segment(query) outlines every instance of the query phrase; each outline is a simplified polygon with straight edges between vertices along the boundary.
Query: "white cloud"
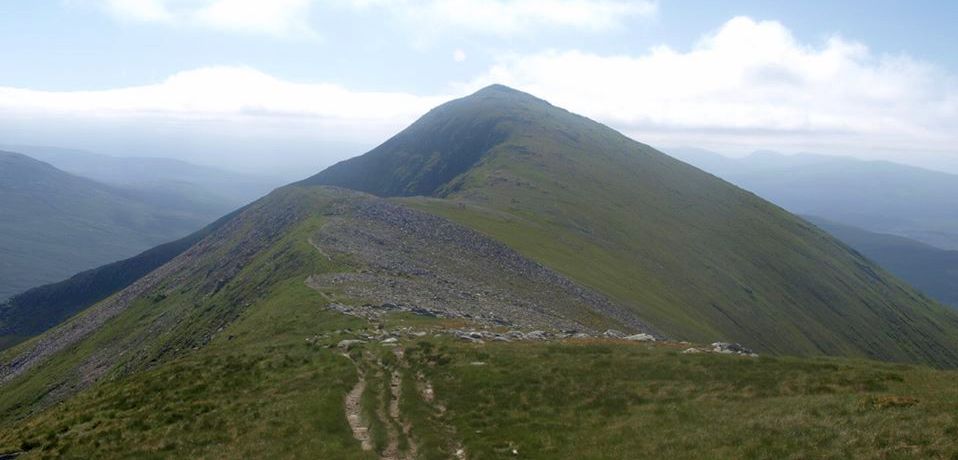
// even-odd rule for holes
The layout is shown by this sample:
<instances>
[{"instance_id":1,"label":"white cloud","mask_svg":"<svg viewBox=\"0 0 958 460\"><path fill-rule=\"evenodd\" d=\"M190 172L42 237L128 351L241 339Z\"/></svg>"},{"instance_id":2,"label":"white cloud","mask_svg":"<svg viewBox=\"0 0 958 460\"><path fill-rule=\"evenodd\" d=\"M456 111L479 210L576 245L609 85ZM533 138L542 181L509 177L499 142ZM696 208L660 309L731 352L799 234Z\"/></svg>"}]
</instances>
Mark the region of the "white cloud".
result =
<instances>
[{"instance_id":1,"label":"white cloud","mask_svg":"<svg viewBox=\"0 0 958 460\"><path fill-rule=\"evenodd\" d=\"M289 37L315 37L316 33L309 24L309 12L314 9L334 14L342 7L365 12L377 11L384 12L412 26L416 35L452 30L495 35L512 35L545 27L560 27L602 31L622 26L627 19L638 16L648 16L656 13L657 5L653 0L91 0L99 3L114 16L122 20L192 25L220 30L267 34Z\"/></svg>"},{"instance_id":2,"label":"white cloud","mask_svg":"<svg viewBox=\"0 0 958 460\"><path fill-rule=\"evenodd\" d=\"M415 25L416 31L436 33L451 30L491 35L510 36L547 27L557 27L596 31L603 31L623 26L626 21L635 17L648 17L657 12L657 2L652 0L340 0L359 8L372 7L390 12L401 20Z\"/></svg>"},{"instance_id":3,"label":"white cloud","mask_svg":"<svg viewBox=\"0 0 958 460\"><path fill-rule=\"evenodd\" d=\"M801 43L780 23L736 17L686 51L661 46L637 55L604 56L580 51L557 51L508 56L475 79L425 97L401 92L367 92L327 83L291 83L248 68L216 67L178 73L158 84L102 91L54 92L0 87L0 125L40 125L53 117L62 120L103 120L106 136L116 120L135 120L141 127L173 120L183 125L216 122L223 126L253 126L264 140L293 124L317 136L345 141L379 142L437 104L494 82L511 85L608 124L641 141L664 146L693 145L727 151L765 148L882 155L902 161L935 152L941 158L958 154L958 87L955 76L924 62L901 56L874 56L865 45L836 37L815 45ZM283 134L275 134L277 148L282 148Z\"/></svg>"},{"instance_id":4,"label":"white cloud","mask_svg":"<svg viewBox=\"0 0 958 460\"><path fill-rule=\"evenodd\" d=\"M455 62L464 62L467 58L467 56L465 52L461 49L456 49L453 53L452 57Z\"/></svg>"},{"instance_id":5,"label":"white cloud","mask_svg":"<svg viewBox=\"0 0 958 460\"><path fill-rule=\"evenodd\" d=\"M166 21L172 19L173 16L167 8L164 0L106 0L105 5L110 12L120 19L129 19L139 21Z\"/></svg>"},{"instance_id":6,"label":"white cloud","mask_svg":"<svg viewBox=\"0 0 958 460\"><path fill-rule=\"evenodd\" d=\"M102 0L102 6L114 16L122 20L176 24L182 24L228 31L265 34L284 37L315 37L316 33L310 26L308 20L313 0Z\"/></svg>"},{"instance_id":7,"label":"white cloud","mask_svg":"<svg viewBox=\"0 0 958 460\"><path fill-rule=\"evenodd\" d=\"M0 86L0 139L9 144L55 145L92 150L108 154L170 157L257 173L278 173L290 178L300 178L384 140L433 107L449 99L449 95L430 97L397 92L358 91L327 83L295 83L279 79L252 69L239 67L209 67L177 73L157 84L96 91L43 91Z\"/></svg>"},{"instance_id":8,"label":"white cloud","mask_svg":"<svg viewBox=\"0 0 958 460\"><path fill-rule=\"evenodd\" d=\"M276 35L310 35L314 33L306 21L312 0L218 0L193 13L196 20L215 28L229 30L261 32Z\"/></svg>"},{"instance_id":9,"label":"white cloud","mask_svg":"<svg viewBox=\"0 0 958 460\"><path fill-rule=\"evenodd\" d=\"M722 142L745 144L770 141L770 147L787 148L786 143L803 142L810 147L820 143L851 149L894 148L954 149L958 142L958 83L954 77L929 64L901 56L874 56L865 45L835 37L818 46L799 43L781 23L740 17L732 19L685 52L662 46L640 55L605 56L579 51L553 51L507 57L462 90L497 82L521 88L560 105L608 123L644 140L670 144Z\"/></svg>"},{"instance_id":10,"label":"white cloud","mask_svg":"<svg viewBox=\"0 0 958 460\"><path fill-rule=\"evenodd\" d=\"M324 83L308 84L284 81L252 69L240 67L211 67L177 73L158 84L109 90L56 92L0 87L0 112L28 115L49 115L112 118L143 117L226 119L277 117L295 117L347 121L358 123L392 122L415 117L442 101L444 97L422 97L401 93L352 91L337 85Z\"/></svg>"}]
</instances>

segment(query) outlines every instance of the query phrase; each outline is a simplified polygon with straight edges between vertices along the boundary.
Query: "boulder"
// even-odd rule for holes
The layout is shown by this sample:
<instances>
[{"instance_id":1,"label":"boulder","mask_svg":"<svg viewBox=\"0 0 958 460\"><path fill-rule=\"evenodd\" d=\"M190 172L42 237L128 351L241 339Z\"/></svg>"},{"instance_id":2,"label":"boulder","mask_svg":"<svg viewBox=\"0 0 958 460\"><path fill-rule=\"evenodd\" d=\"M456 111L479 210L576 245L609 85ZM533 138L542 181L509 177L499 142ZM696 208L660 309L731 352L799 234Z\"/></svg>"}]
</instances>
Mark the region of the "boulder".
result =
<instances>
[{"instance_id":1,"label":"boulder","mask_svg":"<svg viewBox=\"0 0 958 460\"><path fill-rule=\"evenodd\" d=\"M653 342L657 340L654 337L648 334L642 333L638 333L640 334L636 334L624 337L627 340L633 341L648 342Z\"/></svg>"},{"instance_id":2,"label":"boulder","mask_svg":"<svg viewBox=\"0 0 958 460\"><path fill-rule=\"evenodd\" d=\"M548 334L543 331L535 330L537 331L532 331L525 334L525 340L548 340Z\"/></svg>"},{"instance_id":3,"label":"boulder","mask_svg":"<svg viewBox=\"0 0 958 460\"><path fill-rule=\"evenodd\" d=\"M605 337L610 338L621 338L625 336L625 334L619 331L612 329L610 329L605 331L602 335Z\"/></svg>"},{"instance_id":4,"label":"boulder","mask_svg":"<svg viewBox=\"0 0 958 460\"><path fill-rule=\"evenodd\" d=\"M712 351L718 353L757 356L752 350L742 345L737 343L716 342L711 344L713 349Z\"/></svg>"}]
</instances>

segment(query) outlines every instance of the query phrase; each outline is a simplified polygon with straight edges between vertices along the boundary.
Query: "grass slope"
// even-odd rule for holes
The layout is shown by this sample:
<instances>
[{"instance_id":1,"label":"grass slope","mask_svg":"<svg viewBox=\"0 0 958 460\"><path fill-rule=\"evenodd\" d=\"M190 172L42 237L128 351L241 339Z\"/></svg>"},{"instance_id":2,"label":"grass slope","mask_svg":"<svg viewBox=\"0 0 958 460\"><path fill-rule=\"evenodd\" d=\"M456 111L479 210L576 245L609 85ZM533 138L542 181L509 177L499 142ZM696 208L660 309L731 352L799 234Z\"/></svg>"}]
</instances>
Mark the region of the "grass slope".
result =
<instances>
[{"instance_id":1,"label":"grass slope","mask_svg":"<svg viewBox=\"0 0 958 460\"><path fill-rule=\"evenodd\" d=\"M157 207L157 203L125 190L108 186L63 172L49 165L19 154L0 151L0 301L33 287L64 279L78 272L131 256L156 245L176 239L196 230L216 218L216 214L197 212L187 206Z\"/></svg>"},{"instance_id":2,"label":"grass slope","mask_svg":"<svg viewBox=\"0 0 958 460\"><path fill-rule=\"evenodd\" d=\"M484 232L540 262L630 306L656 328L670 335L695 341L736 340L768 353L860 356L899 361L917 361L946 366L958 366L958 315L930 300L815 227L753 195L594 122L555 107L529 95L495 85L466 98L442 105L370 153L335 165L304 183L341 185L385 196L409 197L425 193L432 197L404 198L402 202L449 218Z\"/></svg>"}]
</instances>

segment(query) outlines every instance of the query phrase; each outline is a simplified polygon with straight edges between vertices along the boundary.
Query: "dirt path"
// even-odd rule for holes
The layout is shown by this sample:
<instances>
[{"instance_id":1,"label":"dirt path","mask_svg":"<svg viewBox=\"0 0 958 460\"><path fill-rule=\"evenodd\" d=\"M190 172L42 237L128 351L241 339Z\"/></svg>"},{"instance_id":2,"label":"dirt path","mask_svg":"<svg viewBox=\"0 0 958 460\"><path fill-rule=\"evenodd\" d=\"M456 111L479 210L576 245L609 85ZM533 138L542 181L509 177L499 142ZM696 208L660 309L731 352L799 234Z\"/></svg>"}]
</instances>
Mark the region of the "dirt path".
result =
<instances>
[{"instance_id":1,"label":"dirt path","mask_svg":"<svg viewBox=\"0 0 958 460\"><path fill-rule=\"evenodd\" d=\"M391 421L393 409L393 399L390 391L384 393L379 400L380 403L376 413L379 420L385 428L387 441L386 446L381 455L381 460L400 460L399 439L399 433L395 425ZM379 360L377 364L376 374L379 380L385 379L385 365ZM398 416L398 403L396 409ZM392 386L391 380L389 385Z\"/></svg>"},{"instance_id":2,"label":"dirt path","mask_svg":"<svg viewBox=\"0 0 958 460\"><path fill-rule=\"evenodd\" d=\"M353 362L357 369L358 381L346 396L344 403L344 407L347 420L355 439L359 440L364 451L371 451L373 447L368 425L364 424L362 420L361 400L366 388L366 381L364 372L360 366L347 354L343 353L346 358Z\"/></svg>"},{"instance_id":3,"label":"dirt path","mask_svg":"<svg viewBox=\"0 0 958 460\"><path fill-rule=\"evenodd\" d=\"M378 404L374 412L376 418L386 432L386 445L380 453L380 460L413 460L419 457L418 446L413 435L414 424L402 414L402 401L405 371L409 371L409 364L405 359L404 349L400 346L393 350L398 364L391 368L368 352L364 352L361 360L354 359L347 353L342 353L346 358L351 360L356 367L359 380L345 398L344 405L346 417L355 439L359 440L364 451L371 451L375 449L369 424L364 422L362 404L363 396L366 391L374 391L379 395ZM440 419L446 414L446 407L437 399L431 382L420 372L415 375L413 383L420 398L435 411ZM457 460L467 460L466 452L456 434L455 427L446 424L445 429L449 435L449 450ZM367 383L367 373L375 376L374 382L383 383L371 385Z\"/></svg>"},{"instance_id":4,"label":"dirt path","mask_svg":"<svg viewBox=\"0 0 958 460\"><path fill-rule=\"evenodd\" d=\"M412 435L412 422L402 417L401 410L401 403L403 380L403 375L400 368L408 368L408 364L404 359L404 348L398 347L392 350L397 359L399 366L392 373L390 385L391 398L390 405L390 416L396 424L400 426L406 441L407 446L406 459L414 459L418 457L418 447Z\"/></svg>"}]
</instances>

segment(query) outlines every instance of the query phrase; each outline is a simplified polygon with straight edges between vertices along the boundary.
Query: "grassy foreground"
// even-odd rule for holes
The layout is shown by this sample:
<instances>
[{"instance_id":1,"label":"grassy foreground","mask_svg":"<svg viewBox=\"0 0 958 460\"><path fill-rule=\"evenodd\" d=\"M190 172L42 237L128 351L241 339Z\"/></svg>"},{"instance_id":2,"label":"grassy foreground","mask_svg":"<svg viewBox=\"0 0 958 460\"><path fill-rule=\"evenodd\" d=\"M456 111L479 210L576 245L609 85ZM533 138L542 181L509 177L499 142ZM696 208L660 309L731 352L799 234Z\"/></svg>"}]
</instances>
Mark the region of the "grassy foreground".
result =
<instances>
[{"instance_id":1,"label":"grassy foreground","mask_svg":"<svg viewBox=\"0 0 958 460\"><path fill-rule=\"evenodd\" d=\"M423 337L402 339L396 348L370 342L349 351L368 377L362 416L370 425L373 451L363 451L351 433L344 411L344 398L358 378L357 369L332 344L362 332L366 321L325 311L323 296L297 284L288 284L276 296L231 325L221 339L195 353L141 373L100 384L29 419L0 425L0 452L25 451L25 458L197 457L374 458L389 447L388 430L402 433L403 427L375 417L376 410L391 401L388 377L394 371L403 377L398 407L409 431L398 443L403 452L414 442L418 458L451 458L460 447L468 458L958 458L958 373L917 367L835 359L753 358L706 353L685 355L682 344L649 345L605 340L470 344L432 333L438 321L397 317L385 323L387 330L402 326L431 332ZM428 401L421 396L422 382L431 384L436 399Z\"/></svg>"}]
</instances>

